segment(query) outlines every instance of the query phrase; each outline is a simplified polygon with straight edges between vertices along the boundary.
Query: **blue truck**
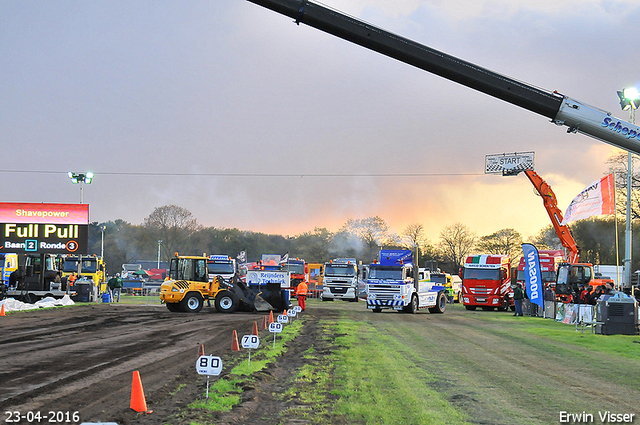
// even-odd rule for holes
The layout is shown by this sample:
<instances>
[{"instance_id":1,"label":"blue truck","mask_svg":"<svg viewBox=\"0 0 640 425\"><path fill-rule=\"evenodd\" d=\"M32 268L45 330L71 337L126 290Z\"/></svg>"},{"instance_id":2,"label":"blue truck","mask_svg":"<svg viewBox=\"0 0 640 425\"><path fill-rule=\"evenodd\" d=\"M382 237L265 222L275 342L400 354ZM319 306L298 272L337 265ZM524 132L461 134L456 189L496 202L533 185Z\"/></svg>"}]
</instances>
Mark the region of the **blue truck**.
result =
<instances>
[{"instance_id":1,"label":"blue truck","mask_svg":"<svg viewBox=\"0 0 640 425\"><path fill-rule=\"evenodd\" d=\"M447 299L444 286L427 278L417 279L417 270L414 268L412 250L380 250L379 258L370 265L367 281L367 308L375 312L380 312L384 309L391 309L415 314L419 309L428 309L432 313L444 313L446 309Z\"/></svg>"}]
</instances>

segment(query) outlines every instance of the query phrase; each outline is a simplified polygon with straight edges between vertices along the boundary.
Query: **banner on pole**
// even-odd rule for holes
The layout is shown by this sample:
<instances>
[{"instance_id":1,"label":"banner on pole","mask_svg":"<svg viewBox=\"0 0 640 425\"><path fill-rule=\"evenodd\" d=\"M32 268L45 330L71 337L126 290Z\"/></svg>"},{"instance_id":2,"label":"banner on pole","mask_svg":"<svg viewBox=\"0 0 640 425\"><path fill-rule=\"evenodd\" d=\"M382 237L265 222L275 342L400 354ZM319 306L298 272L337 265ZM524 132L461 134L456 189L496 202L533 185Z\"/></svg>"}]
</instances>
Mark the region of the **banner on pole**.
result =
<instances>
[{"instance_id":1,"label":"banner on pole","mask_svg":"<svg viewBox=\"0 0 640 425\"><path fill-rule=\"evenodd\" d=\"M573 200L565 212L562 225L578 220L599 215L608 215L614 213L614 184L613 173L593 182L580 192Z\"/></svg>"},{"instance_id":2,"label":"banner on pole","mask_svg":"<svg viewBox=\"0 0 640 425\"><path fill-rule=\"evenodd\" d=\"M533 244L522 244L522 246L525 262L525 268L524 268L526 288L527 294L530 301L538 305L542 308L544 308L543 294L544 289L543 287L539 259L539 254L537 249Z\"/></svg>"}]
</instances>

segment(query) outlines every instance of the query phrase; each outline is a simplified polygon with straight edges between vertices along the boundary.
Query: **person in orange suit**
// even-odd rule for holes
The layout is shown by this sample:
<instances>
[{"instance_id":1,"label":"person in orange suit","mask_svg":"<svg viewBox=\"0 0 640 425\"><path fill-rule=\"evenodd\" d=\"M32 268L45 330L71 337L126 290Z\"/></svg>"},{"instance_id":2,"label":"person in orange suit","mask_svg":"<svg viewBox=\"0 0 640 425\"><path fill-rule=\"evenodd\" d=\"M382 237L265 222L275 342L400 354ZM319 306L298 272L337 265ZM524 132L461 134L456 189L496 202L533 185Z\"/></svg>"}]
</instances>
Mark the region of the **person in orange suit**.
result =
<instances>
[{"instance_id":1,"label":"person in orange suit","mask_svg":"<svg viewBox=\"0 0 640 425\"><path fill-rule=\"evenodd\" d=\"M306 282L302 281L303 282L299 283L296 289L296 293L298 300L299 305L303 312L305 309L305 303L308 290L308 286L307 286Z\"/></svg>"}]
</instances>

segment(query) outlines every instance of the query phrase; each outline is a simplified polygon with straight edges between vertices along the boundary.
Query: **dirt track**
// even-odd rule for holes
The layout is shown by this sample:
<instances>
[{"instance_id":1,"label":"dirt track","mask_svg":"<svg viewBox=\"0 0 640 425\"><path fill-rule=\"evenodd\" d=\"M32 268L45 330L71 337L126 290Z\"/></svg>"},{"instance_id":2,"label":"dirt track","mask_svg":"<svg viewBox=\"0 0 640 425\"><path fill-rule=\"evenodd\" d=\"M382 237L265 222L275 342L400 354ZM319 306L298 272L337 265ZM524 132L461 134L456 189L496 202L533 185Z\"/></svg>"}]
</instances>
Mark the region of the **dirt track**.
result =
<instances>
[{"instance_id":1,"label":"dirt track","mask_svg":"<svg viewBox=\"0 0 640 425\"><path fill-rule=\"evenodd\" d=\"M246 313L226 315L205 308L200 314L170 313L164 307L102 304L98 305L16 313L0 318L2 329L0 336L0 411L79 411L81 421L111 421L120 424L186 424L201 418L175 417L190 401L203 395L205 381L194 372L199 344L204 344L206 353L218 355L225 361L235 358L230 349L232 330L241 335L250 333L254 321L261 321L262 315ZM317 319L345 315L406 341L408 352L414 352L416 366L430 371L435 377L424 384L447 394L449 401L479 424L558 424L559 411L590 412L609 410L618 413L637 413L638 388L619 381L620 371L638 370L640 361L632 359L619 364L591 356L585 357L562 344L549 344L535 337L519 335L503 323L484 320L490 312L467 312L457 306L443 315L421 312L415 315L386 312L376 314L366 311L363 304L310 302L303 338L291 344L285 358L256 379L251 388L245 388L242 404L229 413L216 416L215 423L260 424L279 423L278 415L286 406L272 394L280 393L302 360L300 354L311 344L322 344ZM151 415L139 416L129 409L132 373L135 369L140 371Z\"/></svg>"},{"instance_id":2,"label":"dirt track","mask_svg":"<svg viewBox=\"0 0 640 425\"><path fill-rule=\"evenodd\" d=\"M10 314L2 319L2 332L0 336L0 409L25 413L29 411L79 411L81 421L115 421L119 423L129 423L133 417L129 408L132 377L132 371L139 370L150 409L155 410L154 417L160 417L169 414L182 397L197 396L181 390L179 400L166 400L162 404L154 403L150 394L157 394L156 399L163 399L162 392L174 389L181 383L198 381L195 365L200 344L204 345L206 354L222 355L230 353L232 332L236 329L239 335L251 333L253 322L262 318L254 314L217 314L214 309L206 309L199 314L169 313L165 307L106 304L54 309ZM194 386L191 391L200 391Z\"/></svg>"}]
</instances>

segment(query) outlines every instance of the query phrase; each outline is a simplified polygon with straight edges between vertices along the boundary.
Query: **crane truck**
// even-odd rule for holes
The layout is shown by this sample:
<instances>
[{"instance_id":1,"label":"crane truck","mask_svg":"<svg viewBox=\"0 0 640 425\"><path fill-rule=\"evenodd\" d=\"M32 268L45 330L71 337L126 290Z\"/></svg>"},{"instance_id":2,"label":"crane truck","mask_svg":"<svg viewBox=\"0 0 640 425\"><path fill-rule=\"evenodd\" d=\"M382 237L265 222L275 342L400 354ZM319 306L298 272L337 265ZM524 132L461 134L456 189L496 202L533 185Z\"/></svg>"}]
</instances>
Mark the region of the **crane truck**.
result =
<instances>
[{"instance_id":1,"label":"crane truck","mask_svg":"<svg viewBox=\"0 0 640 425\"><path fill-rule=\"evenodd\" d=\"M555 91L551 92L508 77L384 30L335 10L307 0L247 0L254 3L294 19L296 25L302 23L395 59L497 98L548 118L555 124L567 127L567 133L581 133L630 152L640 154L640 128L636 125L614 117L611 113L586 104Z\"/></svg>"},{"instance_id":2,"label":"crane truck","mask_svg":"<svg viewBox=\"0 0 640 425\"><path fill-rule=\"evenodd\" d=\"M418 270L414 270L411 250L380 250L379 259L369 266L367 282L367 308L377 313L385 309L415 313L420 309L428 309L432 313L444 313L446 309L447 299L444 286L431 282L429 278L425 276L421 279L416 278Z\"/></svg>"},{"instance_id":3,"label":"crane truck","mask_svg":"<svg viewBox=\"0 0 640 425\"><path fill-rule=\"evenodd\" d=\"M541 198L551 221L553 227L563 247L567 249L568 253L566 262L562 262L557 265L556 281L555 290L558 301L567 302L573 302L579 294L581 286L592 286L594 290L599 286L603 286L609 283L613 283L613 279L603 278L596 278L592 263L579 263L579 250L571 234L569 226L563 223L563 214L557 205L557 198L550 185L534 171L530 169L524 170L504 170L502 175L514 175L523 171L530 181Z\"/></svg>"}]
</instances>

